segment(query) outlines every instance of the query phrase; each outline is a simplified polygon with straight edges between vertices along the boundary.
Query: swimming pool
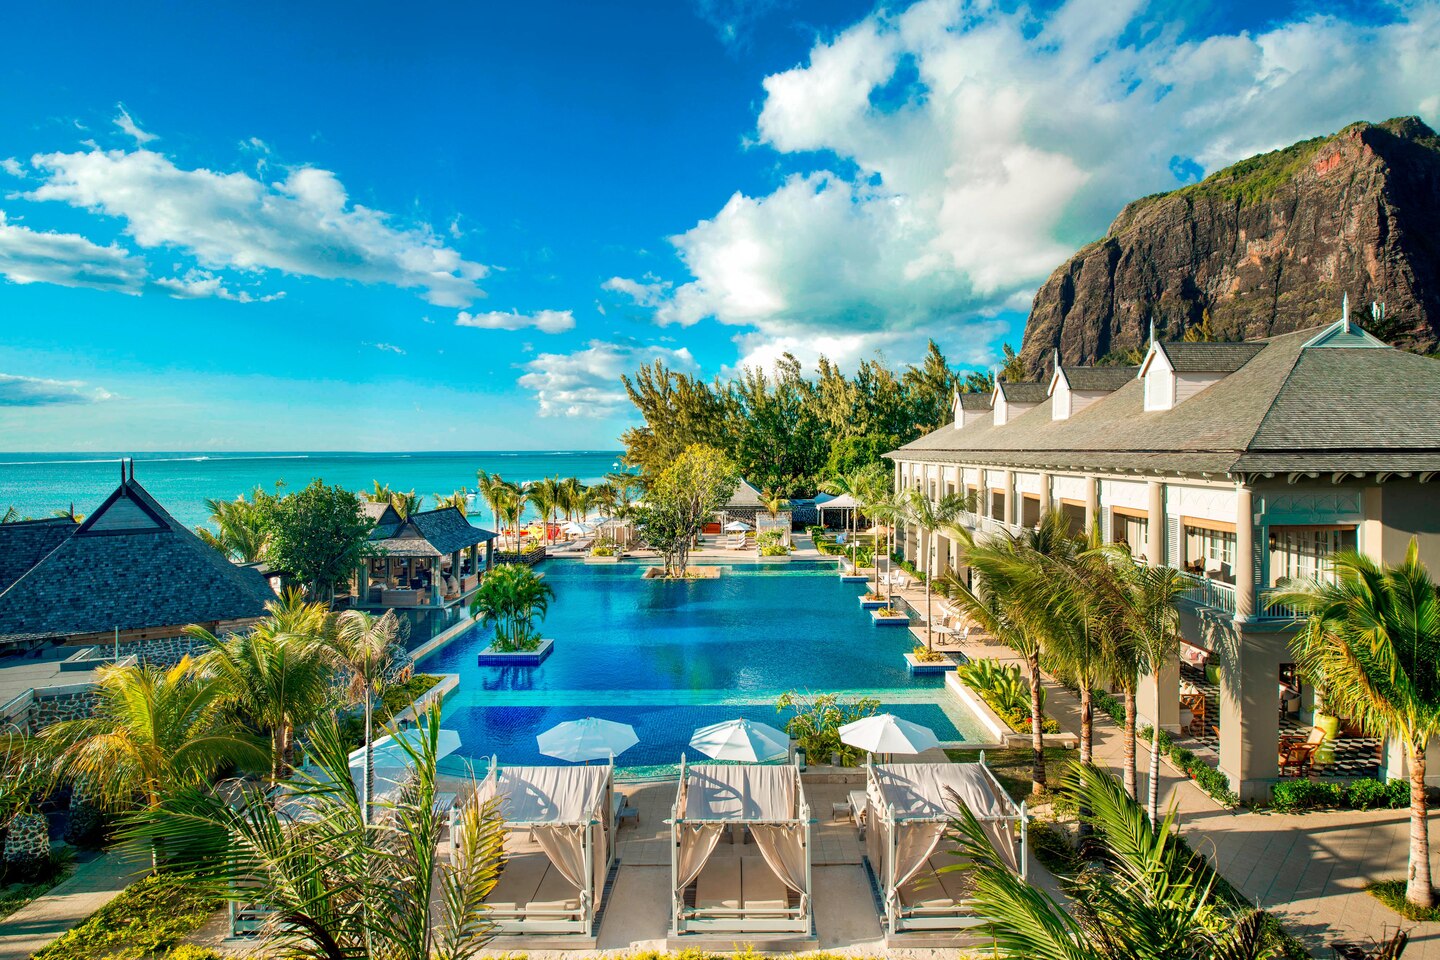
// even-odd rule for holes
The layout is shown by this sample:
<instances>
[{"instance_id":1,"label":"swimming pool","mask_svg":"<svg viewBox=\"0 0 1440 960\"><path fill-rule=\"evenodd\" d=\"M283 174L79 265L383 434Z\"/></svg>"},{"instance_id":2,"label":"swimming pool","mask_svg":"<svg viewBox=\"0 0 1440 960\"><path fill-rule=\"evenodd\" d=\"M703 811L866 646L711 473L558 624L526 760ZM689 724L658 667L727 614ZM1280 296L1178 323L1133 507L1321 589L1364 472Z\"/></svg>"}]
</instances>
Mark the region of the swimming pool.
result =
<instances>
[{"instance_id":1,"label":"swimming pool","mask_svg":"<svg viewBox=\"0 0 1440 960\"><path fill-rule=\"evenodd\" d=\"M787 716L776 712L775 699L790 690L876 696L884 710L931 727L943 742L987 740L978 721L944 688L941 677L911 678L901 655L909 649L910 633L904 629L876 627L856 601L865 584L841 582L831 562L723 565L720 579L680 582L646 581L640 564L587 565L576 561L548 561L541 569L556 591L542 633L556 641L554 653L538 667L479 667L475 657L490 641L490 629L473 627L419 664L426 672L459 674L460 686L445 700L444 723L461 734L460 760L478 761L496 754L505 763L553 763L537 752L535 735L564 720L595 716L633 724L641 742L616 760L621 766L638 767L675 764L696 727L740 716L782 727Z\"/></svg>"}]
</instances>

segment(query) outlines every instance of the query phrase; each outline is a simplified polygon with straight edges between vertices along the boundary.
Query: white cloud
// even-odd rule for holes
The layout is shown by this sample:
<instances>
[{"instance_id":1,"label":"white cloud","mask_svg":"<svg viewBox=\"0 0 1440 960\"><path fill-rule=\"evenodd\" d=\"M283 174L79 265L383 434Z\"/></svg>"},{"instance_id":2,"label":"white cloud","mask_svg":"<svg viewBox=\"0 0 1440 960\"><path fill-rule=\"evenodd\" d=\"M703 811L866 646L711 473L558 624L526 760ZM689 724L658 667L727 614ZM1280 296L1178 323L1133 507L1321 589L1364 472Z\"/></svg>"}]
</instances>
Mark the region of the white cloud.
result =
<instances>
[{"instance_id":1,"label":"white cloud","mask_svg":"<svg viewBox=\"0 0 1440 960\"><path fill-rule=\"evenodd\" d=\"M14 157L0 159L0 170L13 177L22 177L24 173L23 165Z\"/></svg>"},{"instance_id":2,"label":"white cloud","mask_svg":"<svg viewBox=\"0 0 1440 960\"><path fill-rule=\"evenodd\" d=\"M65 381L0 373L0 407L33 407L95 403L112 399L112 394L100 388L90 386L80 381Z\"/></svg>"},{"instance_id":3,"label":"white cloud","mask_svg":"<svg viewBox=\"0 0 1440 960\"><path fill-rule=\"evenodd\" d=\"M474 314L461 311L455 321L457 326L494 330L515 330L534 328L544 333L557 333L574 328L575 320L572 311L541 310L529 315L513 311L509 312L497 311Z\"/></svg>"},{"instance_id":4,"label":"white cloud","mask_svg":"<svg viewBox=\"0 0 1440 960\"><path fill-rule=\"evenodd\" d=\"M539 353L521 366L526 372L517 380L520 386L535 392L541 416L596 417L611 416L623 410L629 402L620 378L657 359L677 370L695 372L699 367L687 348L671 349L634 341L610 342L590 340L583 349L570 353Z\"/></svg>"},{"instance_id":5,"label":"white cloud","mask_svg":"<svg viewBox=\"0 0 1440 960\"><path fill-rule=\"evenodd\" d=\"M787 0L695 0L696 14L715 31L717 39L732 53L748 48L754 30L759 21L778 7L787 5Z\"/></svg>"},{"instance_id":6,"label":"white cloud","mask_svg":"<svg viewBox=\"0 0 1440 960\"><path fill-rule=\"evenodd\" d=\"M198 299L213 298L243 303L269 302L283 298L284 292L256 296L245 290L234 291L224 285L220 278L209 272L191 269L179 278L160 278L153 281L155 287L177 299Z\"/></svg>"},{"instance_id":7,"label":"white cloud","mask_svg":"<svg viewBox=\"0 0 1440 960\"><path fill-rule=\"evenodd\" d=\"M4 213L0 210L0 275L17 284L42 283L139 294L145 286L146 268L145 263L117 245L101 246L77 234L39 231L8 222Z\"/></svg>"},{"instance_id":8,"label":"white cloud","mask_svg":"<svg viewBox=\"0 0 1440 960\"><path fill-rule=\"evenodd\" d=\"M242 172L222 173L205 169L182 169L162 154L145 149L38 154L30 162L44 174L44 183L24 196L34 201L55 200L125 220L125 232L142 248L173 248L192 254L203 269L276 270L292 275L387 284L420 291L428 302L446 307L466 307L483 294L477 284L487 273L487 266L467 260L443 243L427 225L396 226L389 215L351 202L343 185L331 171L308 167L291 169L283 180L265 182Z\"/></svg>"},{"instance_id":9,"label":"white cloud","mask_svg":"<svg viewBox=\"0 0 1440 960\"><path fill-rule=\"evenodd\" d=\"M648 273L641 281L617 276L611 278L602 283L602 289L623 294L639 305L645 307L657 307L664 303L672 284L662 280Z\"/></svg>"},{"instance_id":10,"label":"white cloud","mask_svg":"<svg viewBox=\"0 0 1440 960\"><path fill-rule=\"evenodd\" d=\"M1399 4L1385 9L1396 21L1372 26L1316 14L1257 33L1182 40L1170 5L1151 14L1140 0L1070 0L1048 14L977 0L923 0L895 13L883 7L835 37L816 43L806 64L766 78L757 142L811 164L810 172L792 174L767 196L733 195L720 211L672 240L692 278L668 292L618 277L606 286L657 306L657 321L690 325L707 318L750 329L739 342L743 358L772 358L788 346L813 346L817 332L835 338L835 353L882 333L908 335L925 327L962 354L994 332L993 312L1028 305L1028 294L1079 245L1098 236L1127 200L1180 185L1171 163L1191 159L1207 170L1360 120L1418 112L1434 125L1440 97L1440 5Z\"/></svg>"},{"instance_id":11,"label":"white cloud","mask_svg":"<svg viewBox=\"0 0 1440 960\"><path fill-rule=\"evenodd\" d=\"M113 121L114 125L127 135L134 139L140 146L160 138L156 135L142 130L135 122L122 102L116 106L119 112Z\"/></svg>"},{"instance_id":12,"label":"white cloud","mask_svg":"<svg viewBox=\"0 0 1440 960\"><path fill-rule=\"evenodd\" d=\"M362 342L362 345L372 347L383 352L388 352L403 356L407 355L407 351L399 346L383 342Z\"/></svg>"}]
</instances>

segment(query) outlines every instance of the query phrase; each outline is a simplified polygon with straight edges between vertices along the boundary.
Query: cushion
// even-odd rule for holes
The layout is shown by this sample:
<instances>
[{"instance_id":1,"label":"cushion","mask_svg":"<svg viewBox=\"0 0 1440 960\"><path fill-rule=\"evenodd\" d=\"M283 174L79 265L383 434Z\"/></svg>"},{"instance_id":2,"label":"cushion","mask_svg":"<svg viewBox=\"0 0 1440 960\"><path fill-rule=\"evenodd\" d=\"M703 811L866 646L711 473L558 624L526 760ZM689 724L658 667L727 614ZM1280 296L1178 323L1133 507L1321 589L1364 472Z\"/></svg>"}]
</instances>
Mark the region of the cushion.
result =
<instances>
[{"instance_id":1,"label":"cushion","mask_svg":"<svg viewBox=\"0 0 1440 960\"><path fill-rule=\"evenodd\" d=\"M551 867L547 872L530 902L526 906L526 914L530 915L538 913L552 916L560 912L574 912L580 909L580 891L557 870Z\"/></svg>"},{"instance_id":2,"label":"cushion","mask_svg":"<svg viewBox=\"0 0 1440 960\"><path fill-rule=\"evenodd\" d=\"M739 858L713 856L697 878L696 907L701 910L718 908L737 909L741 906L741 864Z\"/></svg>"},{"instance_id":3,"label":"cushion","mask_svg":"<svg viewBox=\"0 0 1440 960\"><path fill-rule=\"evenodd\" d=\"M549 866L548 860L542 855L527 855L507 859L499 880L486 901L494 911L520 912L534 897Z\"/></svg>"},{"instance_id":4,"label":"cushion","mask_svg":"<svg viewBox=\"0 0 1440 960\"><path fill-rule=\"evenodd\" d=\"M784 911L788 903L787 897L788 889L763 858L757 857L744 857L741 862L742 889L744 906L748 914L766 911Z\"/></svg>"}]
</instances>

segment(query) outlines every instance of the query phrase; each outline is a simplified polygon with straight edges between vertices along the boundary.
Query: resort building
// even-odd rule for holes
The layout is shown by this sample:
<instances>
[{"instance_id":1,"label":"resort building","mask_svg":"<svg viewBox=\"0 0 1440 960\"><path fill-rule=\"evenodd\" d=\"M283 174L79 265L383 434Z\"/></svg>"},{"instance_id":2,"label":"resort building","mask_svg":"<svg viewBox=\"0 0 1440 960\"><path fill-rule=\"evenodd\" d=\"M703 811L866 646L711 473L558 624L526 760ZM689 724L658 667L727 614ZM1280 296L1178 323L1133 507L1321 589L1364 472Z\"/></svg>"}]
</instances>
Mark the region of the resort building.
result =
<instances>
[{"instance_id":1,"label":"resort building","mask_svg":"<svg viewBox=\"0 0 1440 960\"><path fill-rule=\"evenodd\" d=\"M132 463L116 490L81 523L69 517L0 524L0 655L56 645L104 647L104 653L149 653L181 641L184 627L195 623L217 632L242 626L265 614L265 604L276 596L264 577L254 569L235 565L177 521L135 480Z\"/></svg>"},{"instance_id":2,"label":"resort building","mask_svg":"<svg viewBox=\"0 0 1440 960\"><path fill-rule=\"evenodd\" d=\"M481 572L492 564L494 533L472 525L458 508L448 507L413 513L403 518L389 503L364 503L364 512L377 522L369 537L374 555L358 569L352 605L385 609L420 606L445 607L467 602L478 586ZM482 564L480 551L483 545L486 556Z\"/></svg>"},{"instance_id":3,"label":"resort building","mask_svg":"<svg viewBox=\"0 0 1440 960\"><path fill-rule=\"evenodd\" d=\"M1381 562L1398 562L1413 537L1431 571L1440 571L1440 488L1431 482L1440 470L1440 362L1387 347L1345 317L1332 325L1253 342L1152 342L1139 368L1055 366L1047 383L999 384L992 395L958 394L952 422L891 453L898 489L975 495L977 507L964 524L980 535L1029 529L1046 511L1061 511L1078 530L1098 528L1107 541L1127 543L1137 561L1176 568L1186 580L1182 657L1144 682L1139 705L1143 720L1194 740L1186 744L1216 764L1243 798L1265 797L1281 771L1278 747L1282 733L1308 734L1310 724L1328 725L1330 773L1404 775L1402 754L1332 719L1314 717L1314 692L1298 678L1287 642L1296 625L1291 612L1268 602L1274 588L1289 579L1325 577L1328 556L1355 548ZM929 554L937 574L959 566L954 539L910 527L902 538L906 557L921 565Z\"/></svg>"}]
</instances>

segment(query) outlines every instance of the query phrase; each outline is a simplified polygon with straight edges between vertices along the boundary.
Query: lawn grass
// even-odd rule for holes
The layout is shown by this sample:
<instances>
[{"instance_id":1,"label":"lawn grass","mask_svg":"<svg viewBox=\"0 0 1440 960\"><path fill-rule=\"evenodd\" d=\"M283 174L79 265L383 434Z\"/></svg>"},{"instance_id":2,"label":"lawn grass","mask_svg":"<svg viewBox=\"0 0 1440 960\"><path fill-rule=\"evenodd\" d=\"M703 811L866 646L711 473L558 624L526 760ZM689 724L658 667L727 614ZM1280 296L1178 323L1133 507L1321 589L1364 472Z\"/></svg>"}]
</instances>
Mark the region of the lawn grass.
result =
<instances>
[{"instance_id":1,"label":"lawn grass","mask_svg":"<svg viewBox=\"0 0 1440 960\"><path fill-rule=\"evenodd\" d=\"M1406 897L1406 881L1402 879L1374 882L1366 888L1367 892L1393 911L1409 920L1419 922L1429 922L1440 921L1440 907L1425 909L1410 903Z\"/></svg>"},{"instance_id":2,"label":"lawn grass","mask_svg":"<svg viewBox=\"0 0 1440 960\"><path fill-rule=\"evenodd\" d=\"M1031 800L1033 753L1029 747L983 751L985 762L1010 796L1017 802ZM1070 765L1078 756L1076 751L1060 747L1047 747L1043 750L1047 784L1052 788L1060 783ZM945 750L951 762L979 762L981 750L957 748Z\"/></svg>"}]
</instances>

